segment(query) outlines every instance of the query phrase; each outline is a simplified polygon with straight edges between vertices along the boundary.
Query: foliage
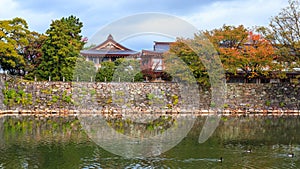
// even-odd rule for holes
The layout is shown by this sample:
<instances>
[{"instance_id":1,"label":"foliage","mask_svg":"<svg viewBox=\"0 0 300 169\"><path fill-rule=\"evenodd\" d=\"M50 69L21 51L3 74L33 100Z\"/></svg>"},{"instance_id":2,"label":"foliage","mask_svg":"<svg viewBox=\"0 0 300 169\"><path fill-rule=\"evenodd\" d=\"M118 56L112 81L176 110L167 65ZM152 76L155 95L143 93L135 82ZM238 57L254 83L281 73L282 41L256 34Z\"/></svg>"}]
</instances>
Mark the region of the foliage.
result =
<instances>
[{"instance_id":1,"label":"foliage","mask_svg":"<svg viewBox=\"0 0 300 169\"><path fill-rule=\"evenodd\" d=\"M268 99L265 103L266 106L270 106L271 105L271 101L269 100Z\"/></svg>"},{"instance_id":2,"label":"foliage","mask_svg":"<svg viewBox=\"0 0 300 169\"><path fill-rule=\"evenodd\" d=\"M71 81L73 78L73 73L77 58L78 58L80 51L85 43L81 41L82 37L80 34L83 24L79 20L79 19L74 16L70 16L67 18L63 18L59 20L56 20L51 23L50 28L46 32L47 37L42 47L43 55L41 59L41 63L35 71L34 74L40 79L46 80L50 76L52 80L56 81L57 80L62 80L64 76L66 81Z\"/></svg>"},{"instance_id":3,"label":"foliage","mask_svg":"<svg viewBox=\"0 0 300 169\"><path fill-rule=\"evenodd\" d=\"M29 43L24 49L24 58L26 66L25 69L26 73L27 73L25 77L26 77L26 79L32 80L34 79L34 75L33 72L36 67L38 67L41 62L41 58L43 54L42 50L42 46L45 41L46 37L45 35L37 33L38 32L31 32L27 37Z\"/></svg>"},{"instance_id":4,"label":"foliage","mask_svg":"<svg viewBox=\"0 0 300 169\"><path fill-rule=\"evenodd\" d=\"M18 82L6 82L5 86L2 90L3 96L3 103L10 108L14 107L14 106L18 107L19 106L30 108L30 106L37 104L41 105L45 103L50 106L53 103L57 103L57 105L68 104L74 104L74 102L72 98L72 93L70 93L66 90L57 92L58 89L52 88L52 87L41 89L39 90L42 94L46 95L47 99L42 98L38 97L43 95L36 95L34 99L32 93L28 92L29 91L25 89L26 87L22 85L15 86L15 84L18 84ZM95 94L96 90L92 92ZM24 82L25 81L21 81L21 83Z\"/></svg>"},{"instance_id":5,"label":"foliage","mask_svg":"<svg viewBox=\"0 0 300 169\"><path fill-rule=\"evenodd\" d=\"M93 62L89 61L86 61L85 58L81 57L78 57L76 63L76 64L73 75L73 81L91 81L91 76L93 80L94 78L96 73L96 69Z\"/></svg>"},{"instance_id":6,"label":"foliage","mask_svg":"<svg viewBox=\"0 0 300 169\"><path fill-rule=\"evenodd\" d=\"M271 76L270 72L279 69L279 65L273 62L275 58L274 56L275 50L269 41L263 38L256 34L253 34L252 31L248 30L242 25L237 27L233 26L228 26L224 25L221 29L215 29L211 31L206 31L205 34L210 40L214 45L216 49L219 53L224 67L226 71L235 75L239 72L243 72L246 76L245 77L249 79L261 76Z\"/></svg>"},{"instance_id":7,"label":"foliage","mask_svg":"<svg viewBox=\"0 0 300 169\"><path fill-rule=\"evenodd\" d=\"M68 103L73 103L72 96L72 94L68 94L67 91L64 91L62 95L62 101Z\"/></svg>"},{"instance_id":8,"label":"foliage","mask_svg":"<svg viewBox=\"0 0 300 169\"><path fill-rule=\"evenodd\" d=\"M299 52L300 44L300 10L299 1L297 0L289 0L289 6L283 8L279 14L271 19L270 25L270 29L265 29L264 33L266 34L273 44L277 46L279 50L278 55L282 61L286 61L287 63L298 62L298 66L299 66L300 58L300 50Z\"/></svg>"},{"instance_id":9,"label":"foliage","mask_svg":"<svg viewBox=\"0 0 300 169\"><path fill-rule=\"evenodd\" d=\"M115 61L115 66L116 66L112 79L112 81L118 82L119 80L122 82L138 82L143 81L143 76L140 69L140 63L138 60L121 58Z\"/></svg>"},{"instance_id":10,"label":"foliage","mask_svg":"<svg viewBox=\"0 0 300 169\"><path fill-rule=\"evenodd\" d=\"M95 45L97 44L91 44L88 46L85 45L83 48L83 50L87 50L92 48L97 46Z\"/></svg>"},{"instance_id":11,"label":"foliage","mask_svg":"<svg viewBox=\"0 0 300 169\"><path fill-rule=\"evenodd\" d=\"M197 62L198 58L195 52L192 51L185 43L183 39L177 39L177 41L171 45L170 50L170 51L165 53L163 59L164 57L165 71L170 75L174 81L184 82L187 81L192 81L194 78L190 76L190 71L188 66ZM200 68L204 67L202 65L198 67Z\"/></svg>"},{"instance_id":12,"label":"foliage","mask_svg":"<svg viewBox=\"0 0 300 169\"><path fill-rule=\"evenodd\" d=\"M0 62L1 68L11 74L16 75L24 75L25 73L25 61L23 56L24 54L24 48L28 45L28 41L27 36L29 33L27 22L23 19L17 17L11 20L4 20L0 21L0 47L1 45L0 52Z\"/></svg>"},{"instance_id":13,"label":"foliage","mask_svg":"<svg viewBox=\"0 0 300 169\"><path fill-rule=\"evenodd\" d=\"M204 38L199 34L195 35L193 39L177 39L177 41L171 45L169 52L164 55L164 60L167 74L170 74L175 81L185 82L192 83L196 81L206 87L210 87L210 81L207 70L211 70L214 62L211 60L215 58L216 53L208 40ZM219 70L217 68L213 70Z\"/></svg>"},{"instance_id":14,"label":"foliage","mask_svg":"<svg viewBox=\"0 0 300 169\"><path fill-rule=\"evenodd\" d=\"M105 82L106 79L107 82L111 82L112 80L115 68L115 63L110 61L106 61L101 63L101 66L98 70L96 76L96 81L101 82Z\"/></svg>"},{"instance_id":15,"label":"foliage","mask_svg":"<svg viewBox=\"0 0 300 169\"><path fill-rule=\"evenodd\" d=\"M32 94L28 93L25 92L22 88L18 87L18 89L9 88L7 83L5 87L2 91L2 92L4 96L4 100L3 102L6 106L11 107L18 104L19 105L24 105L22 106L31 105L32 103Z\"/></svg>"},{"instance_id":16,"label":"foliage","mask_svg":"<svg viewBox=\"0 0 300 169\"><path fill-rule=\"evenodd\" d=\"M173 105L177 105L179 101L179 97L176 95L172 95L172 101Z\"/></svg>"},{"instance_id":17,"label":"foliage","mask_svg":"<svg viewBox=\"0 0 300 169\"><path fill-rule=\"evenodd\" d=\"M153 100L156 96L152 93L148 93L146 96L148 100Z\"/></svg>"}]
</instances>

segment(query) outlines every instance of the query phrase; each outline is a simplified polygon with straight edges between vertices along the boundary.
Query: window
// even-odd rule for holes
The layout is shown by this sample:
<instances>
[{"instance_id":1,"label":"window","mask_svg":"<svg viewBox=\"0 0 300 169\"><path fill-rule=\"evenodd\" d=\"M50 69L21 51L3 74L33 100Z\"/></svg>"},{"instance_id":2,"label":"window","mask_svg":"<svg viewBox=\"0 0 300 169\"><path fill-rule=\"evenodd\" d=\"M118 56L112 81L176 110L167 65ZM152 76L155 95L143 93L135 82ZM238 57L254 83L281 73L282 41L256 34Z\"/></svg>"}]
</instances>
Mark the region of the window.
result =
<instances>
[{"instance_id":1,"label":"window","mask_svg":"<svg viewBox=\"0 0 300 169\"><path fill-rule=\"evenodd\" d=\"M152 68L154 71L162 71L163 70L162 59L153 59L153 63Z\"/></svg>"}]
</instances>

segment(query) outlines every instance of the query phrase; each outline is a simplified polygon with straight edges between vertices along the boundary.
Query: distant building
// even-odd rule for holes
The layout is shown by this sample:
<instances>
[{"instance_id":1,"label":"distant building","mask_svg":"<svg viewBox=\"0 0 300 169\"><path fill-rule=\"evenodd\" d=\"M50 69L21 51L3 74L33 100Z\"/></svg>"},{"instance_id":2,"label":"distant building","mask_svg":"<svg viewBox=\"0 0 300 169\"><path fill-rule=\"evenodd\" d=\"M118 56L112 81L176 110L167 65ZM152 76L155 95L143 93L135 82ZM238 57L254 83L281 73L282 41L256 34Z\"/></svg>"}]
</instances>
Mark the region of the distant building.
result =
<instances>
[{"instance_id":1,"label":"distant building","mask_svg":"<svg viewBox=\"0 0 300 169\"><path fill-rule=\"evenodd\" d=\"M120 44L113 39L112 35L109 35L106 40L102 43L90 49L80 51L80 54L85 57L87 61L91 61L95 63L95 67L98 68L101 66L101 62L106 61L114 61L119 58L137 58L140 56L140 52L135 51L123 46L123 45Z\"/></svg>"},{"instance_id":2,"label":"distant building","mask_svg":"<svg viewBox=\"0 0 300 169\"><path fill-rule=\"evenodd\" d=\"M164 67L163 56L164 52L168 51L170 48L170 44L173 42L160 42L154 41L154 43L153 50L142 50L141 55L141 66L143 74L148 76L153 79L159 78L161 77L163 73L165 68Z\"/></svg>"},{"instance_id":3,"label":"distant building","mask_svg":"<svg viewBox=\"0 0 300 169\"><path fill-rule=\"evenodd\" d=\"M158 42L154 41L153 50L143 50L139 52L132 50L120 44L114 40L112 35L109 35L105 41L98 45L90 49L80 51L80 54L85 57L87 61L91 61L94 62L96 68L101 67L101 62L106 61L114 61L119 58L131 58L140 60L141 64L141 69L143 73L152 76L159 77L164 70L163 61L163 53L169 50L171 42Z\"/></svg>"}]
</instances>

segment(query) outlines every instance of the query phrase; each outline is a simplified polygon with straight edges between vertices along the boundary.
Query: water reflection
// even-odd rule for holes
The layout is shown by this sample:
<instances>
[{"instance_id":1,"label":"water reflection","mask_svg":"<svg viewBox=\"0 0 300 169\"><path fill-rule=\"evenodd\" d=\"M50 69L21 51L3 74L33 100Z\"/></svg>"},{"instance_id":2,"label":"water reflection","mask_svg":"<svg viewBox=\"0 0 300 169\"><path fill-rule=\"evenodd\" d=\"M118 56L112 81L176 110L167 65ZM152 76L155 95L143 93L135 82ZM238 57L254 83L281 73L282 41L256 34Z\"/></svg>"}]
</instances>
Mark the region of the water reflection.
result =
<instances>
[{"instance_id":1,"label":"water reflection","mask_svg":"<svg viewBox=\"0 0 300 169\"><path fill-rule=\"evenodd\" d=\"M166 152L156 157L134 158L125 158L111 153L96 144L90 139L81 126L80 122L77 117L49 117L27 116L5 116L0 119L0 132L1 136L0 151L0 168L300 168L300 138L299 134L300 128L300 118L296 116L290 117L286 116L282 117L222 117L219 126L211 138L202 144L198 144L198 136L206 119L205 117L198 117L193 127L189 133L178 145ZM221 164L218 160L221 156L224 160ZM295 157L290 157L288 153L294 153ZM121 121L115 121L115 128ZM128 129L124 128L124 132L130 133ZM166 123L171 123L167 119ZM252 152L247 152L250 148ZM170 126L165 125L166 129ZM157 130L158 133L164 132Z\"/></svg>"}]
</instances>

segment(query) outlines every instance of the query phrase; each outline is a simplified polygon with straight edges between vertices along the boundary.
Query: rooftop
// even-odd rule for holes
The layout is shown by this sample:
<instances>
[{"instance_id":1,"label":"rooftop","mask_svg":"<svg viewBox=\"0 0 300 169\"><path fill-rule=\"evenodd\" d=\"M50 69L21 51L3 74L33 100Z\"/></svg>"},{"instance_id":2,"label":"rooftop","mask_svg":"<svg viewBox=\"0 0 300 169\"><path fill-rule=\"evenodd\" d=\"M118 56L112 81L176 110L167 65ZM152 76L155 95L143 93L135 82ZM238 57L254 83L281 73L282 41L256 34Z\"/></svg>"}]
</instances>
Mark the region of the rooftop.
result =
<instances>
[{"instance_id":1,"label":"rooftop","mask_svg":"<svg viewBox=\"0 0 300 169\"><path fill-rule=\"evenodd\" d=\"M114 40L112 35L110 34L104 42L90 49L80 51L80 54L84 56L101 57L105 56L116 57L126 56L135 55L139 54L139 52L132 50L120 44Z\"/></svg>"}]
</instances>

